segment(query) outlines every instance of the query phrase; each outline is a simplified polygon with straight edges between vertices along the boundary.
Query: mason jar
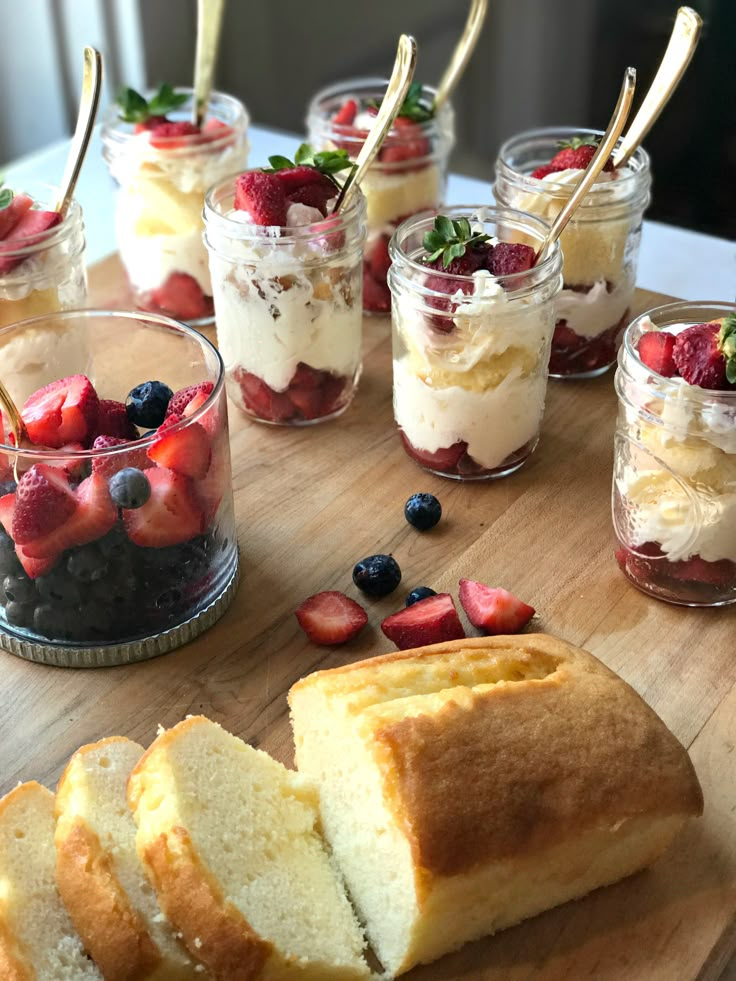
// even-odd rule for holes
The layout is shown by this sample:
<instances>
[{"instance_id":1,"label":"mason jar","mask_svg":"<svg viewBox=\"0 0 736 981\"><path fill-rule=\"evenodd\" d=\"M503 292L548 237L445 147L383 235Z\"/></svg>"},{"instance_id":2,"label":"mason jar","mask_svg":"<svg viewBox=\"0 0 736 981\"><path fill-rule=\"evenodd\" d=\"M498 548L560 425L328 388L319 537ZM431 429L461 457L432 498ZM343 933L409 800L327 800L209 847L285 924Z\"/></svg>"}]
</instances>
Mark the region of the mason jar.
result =
<instances>
[{"instance_id":1,"label":"mason jar","mask_svg":"<svg viewBox=\"0 0 736 981\"><path fill-rule=\"evenodd\" d=\"M624 329L628 322L634 293L643 214L650 201L651 176L649 155L640 147L621 170L603 171L561 236L564 285L556 300L556 322L551 351L550 376L557 378L590 378L605 373L614 362ZM540 179L530 176L534 170L550 161L560 149L559 144L575 138L601 137L600 131L560 127L531 130L512 138L502 145L496 164L495 196L498 203L535 214L551 223L570 196L582 173L578 168L555 172Z\"/></svg>"},{"instance_id":2,"label":"mason jar","mask_svg":"<svg viewBox=\"0 0 736 981\"><path fill-rule=\"evenodd\" d=\"M225 363L228 392L233 402L251 417L262 423L303 426L327 420L341 414L352 400L361 371L362 313L362 284L361 269L365 231L365 200L358 191L345 211L312 224L292 227L264 226L249 222L247 214L234 208L235 180L232 176L209 190L205 201L204 217L217 324L218 347Z\"/></svg>"},{"instance_id":3,"label":"mason jar","mask_svg":"<svg viewBox=\"0 0 736 981\"><path fill-rule=\"evenodd\" d=\"M675 333L691 325L714 322L736 312L735 303L681 302L658 307L638 317L627 329L619 353L615 384L619 402L618 422L616 431L612 505L614 527L619 546L615 556L626 577L642 591L669 602L691 606L717 606L736 602L736 391L715 391L688 384L680 376L664 377L644 364L638 354L639 341L646 331L665 330Z\"/></svg>"},{"instance_id":4,"label":"mason jar","mask_svg":"<svg viewBox=\"0 0 736 981\"><path fill-rule=\"evenodd\" d=\"M363 304L367 313L389 313L391 301L387 278L389 264L388 243L395 229L404 219L421 211L438 209L445 197L449 155L454 144L454 111L447 101L437 114L427 121L409 125L398 123L394 125L379 154L362 181L361 188L366 198L368 236L365 250ZM308 141L318 149L345 148L353 160L357 157L374 119L369 106L382 101L388 82L378 78L364 78L340 82L320 91L310 102L307 117ZM357 113L351 124L335 122L336 115L351 100L356 103ZM422 86L421 102L432 106L437 91L429 86Z\"/></svg>"},{"instance_id":5,"label":"mason jar","mask_svg":"<svg viewBox=\"0 0 736 981\"><path fill-rule=\"evenodd\" d=\"M117 244L131 287L134 304L141 309L166 314L196 327L213 322L213 300L206 250L202 241L202 209L206 190L222 178L246 167L249 146L246 132L249 120L245 107L234 97L216 92L211 96L202 133L186 136L156 137L147 131L136 133L132 124L120 121L116 105L107 110L102 127L103 155L118 186L115 216ZM175 91L189 95L187 102L167 115L171 121L192 120L193 90L179 87Z\"/></svg>"},{"instance_id":6,"label":"mason jar","mask_svg":"<svg viewBox=\"0 0 736 981\"><path fill-rule=\"evenodd\" d=\"M392 292L394 413L405 450L419 465L436 474L462 480L504 477L521 467L537 445L545 401L549 355L555 317L554 300L561 286L561 253L557 242L543 261L527 271L496 277L484 271L466 277L429 269L422 263L424 235L433 228L435 215L411 217L398 228L391 241L389 283ZM539 250L548 228L540 219L512 209L465 205L444 209L449 219L467 218L474 230L505 241L523 243Z\"/></svg>"},{"instance_id":7,"label":"mason jar","mask_svg":"<svg viewBox=\"0 0 736 981\"><path fill-rule=\"evenodd\" d=\"M85 251L84 225L80 205L73 200L63 221L44 232L23 238L0 242L0 328L38 315L85 306L87 292L87 280L84 255ZM26 195L33 199L34 207L44 211L53 211L61 191L53 186L31 182L15 193ZM3 377L13 372L14 366L2 363Z\"/></svg>"}]
</instances>

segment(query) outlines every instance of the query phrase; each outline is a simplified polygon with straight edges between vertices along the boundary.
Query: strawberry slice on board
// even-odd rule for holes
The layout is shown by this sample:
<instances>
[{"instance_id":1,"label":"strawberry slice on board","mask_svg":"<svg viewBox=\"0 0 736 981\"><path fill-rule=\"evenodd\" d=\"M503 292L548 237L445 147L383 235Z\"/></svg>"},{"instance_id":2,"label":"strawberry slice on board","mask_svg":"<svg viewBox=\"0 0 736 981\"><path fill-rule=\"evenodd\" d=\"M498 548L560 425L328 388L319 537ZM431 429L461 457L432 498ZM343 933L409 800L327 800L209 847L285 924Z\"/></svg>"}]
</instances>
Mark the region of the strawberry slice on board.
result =
<instances>
[{"instance_id":1,"label":"strawberry slice on board","mask_svg":"<svg viewBox=\"0 0 736 981\"><path fill-rule=\"evenodd\" d=\"M65 473L62 469L44 464L33 464L21 477L15 493L15 506L12 525L12 537L17 544L22 545L48 534L64 523L72 514L77 506L76 498Z\"/></svg>"},{"instance_id":2,"label":"strawberry slice on board","mask_svg":"<svg viewBox=\"0 0 736 981\"><path fill-rule=\"evenodd\" d=\"M464 638L466 634L458 616L452 597L446 593L440 593L417 602L383 620L380 627L386 637L394 643L399 650L405 650L445 641Z\"/></svg>"},{"instance_id":3,"label":"strawberry slice on board","mask_svg":"<svg viewBox=\"0 0 736 981\"><path fill-rule=\"evenodd\" d=\"M235 209L247 211L255 224L266 226L284 226L286 222L287 197L283 183L276 175L259 171L250 171L240 175L235 181Z\"/></svg>"},{"instance_id":4,"label":"strawberry slice on board","mask_svg":"<svg viewBox=\"0 0 736 981\"><path fill-rule=\"evenodd\" d=\"M4 254L38 242L41 236L56 226L61 220L59 213L31 209L24 212L19 219L7 233L0 243L0 274L8 273L18 266L27 257L6 255Z\"/></svg>"},{"instance_id":5,"label":"strawberry slice on board","mask_svg":"<svg viewBox=\"0 0 736 981\"><path fill-rule=\"evenodd\" d=\"M477 581L461 578L459 588L459 600L471 623L488 634L499 634L516 633L524 627L535 614L535 609L501 587L490 587Z\"/></svg>"},{"instance_id":6,"label":"strawberry slice on board","mask_svg":"<svg viewBox=\"0 0 736 981\"><path fill-rule=\"evenodd\" d=\"M21 414L30 438L37 445L59 448L70 442L86 443L96 430L99 410L99 398L90 380L85 375L74 375L50 383L32 394L24 404Z\"/></svg>"},{"instance_id":7,"label":"strawberry slice on board","mask_svg":"<svg viewBox=\"0 0 736 981\"><path fill-rule=\"evenodd\" d=\"M162 434L147 450L148 457L158 465L197 480L203 478L207 472L211 459L211 449L209 437L203 426L195 421L179 429L172 429L172 425L182 421L182 417L173 415L169 416L158 432Z\"/></svg>"},{"instance_id":8,"label":"strawberry slice on board","mask_svg":"<svg viewBox=\"0 0 736 981\"><path fill-rule=\"evenodd\" d=\"M69 518L56 529L44 537L36 539L23 546L24 552L32 558L47 558L59 554L69 548L90 543L102 537L112 529L118 519L118 510L111 498L109 493L107 480L100 473L93 473L80 484L75 491L76 508Z\"/></svg>"},{"instance_id":9,"label":"strawberry slice on board","mask_svg":"<svg viewBox=\"0 0 736 981\"><path fill-rule=\"evenodd\" d=\"M324 591L307 598L295 612L299 625L314 643L330 646L343 644L354 638L364 627L368 620L367 612L356 602L339 591Z\"/></svg>"},{"instance_id":10,"label":"strawberry slice on board","mask_svg":"<svg viewBox=\"0 0 736 981\"><path fill-rule=\"evenodd\" d=\"M638 352L640 360L650 369L665 377L673 377L679 373L673 356L676 338L673 334L663 331L648 331L641 335L638 345Z\"/></svg>"},{"instance_id":11,"label":"strawberry slice on board","mask_svg":"<svg viewBox=\"0 0 736 981\"><path fill-rule=\"evenodd\" d=\"M188 477L163 467L149 469L147 475L151 488L151 497L141 508L123 511L123 522L129 539L139 546L159 548L184 543L205 531L205 516L196 498L194 485Z\"/></svg>"},{"instance_id":12,"label":"strawberry slice on board","mask_svg":"<svg viewBox=\"0 0 736 981\"><path fill-rule=\"evenodd\" d=\"M0 240L3 240L17 224L23 215L30 210L33 204L33 199L27 194L20 193L15 195L5 208L0 209Z\"/></svg>"}]
</instances>

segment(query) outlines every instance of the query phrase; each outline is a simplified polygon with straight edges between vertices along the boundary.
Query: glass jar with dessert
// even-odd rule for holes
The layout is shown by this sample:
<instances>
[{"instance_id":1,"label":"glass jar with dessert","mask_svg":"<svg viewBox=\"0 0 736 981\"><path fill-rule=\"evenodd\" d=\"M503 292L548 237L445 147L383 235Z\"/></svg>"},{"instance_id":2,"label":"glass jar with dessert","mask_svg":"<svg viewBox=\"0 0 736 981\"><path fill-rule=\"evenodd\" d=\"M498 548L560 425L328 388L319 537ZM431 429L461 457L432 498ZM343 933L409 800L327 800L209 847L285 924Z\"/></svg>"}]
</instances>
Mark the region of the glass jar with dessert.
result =
<instances>
[{"instance_id":1,"label":"glass jar with dessert","mask_svg":"<svg viewBox=\"0 0 736 981\"><path fill-rule=\"evenodd\" d=\"M449 102L445 102L436 113L434 107L435 89L413 82L374 164L370 167L361 184L366 200L368 237L364 257L363 296L364 311L371 313L388 313L392 304L386 276L390 265L388 243L396 227L406 218L424 210L437 210L444 199L449 155L454 144L454 112ZM317 93L309 106L307 119L308 139L318 149L346 149L351 159L356 158L371 127L386 90L386 80L367 78L338 83Z\"/></svg>"},{"instance_id":2,"label":"glass jar with dessert","mask_svg":"<svg viewBox=\"0 0 736 981\"><path fill-rule=\"evenodd\" d=\"M394 392L394 414L407 453L421 466L437 475L467 480L503 477L521 467L537 444L545 400L550 345L554 328L554 301L561 286L561 252L557 241L540 262L536 259L549 227L540 219L511 209L457 205L440 216L418 216L403 223L391 239L389 282L392 293Z\"/></svg>"},{"instance_id":3,"label":"glass jar with dessert","mask_svg":"<svg viewBox=\"0 0 736 981\"><path fill-rule=\"evenodd\" d=\"M131 89L122 89L116 106L110 108L102 124L103 154L118 187L115 217L117 242L137 308L163 313L197 327L213 322L213 300L206 250L202 241L202 212L205 193L214 183L246 166L249 146L247 138L248 114L239 100L221 93L212 93L205 120L200 128L192 122L193 90L163 85L146 99Z\"/></svg>"},{"instance_id":4,"label":"glass jar with dessert","mask_svg":"<svg viewBox=\"0 0 736 981\"><path fill-rule=\"evenodd\" d=\"M619 547L615 557L627 578L646 593L671 602L691 606L715 606L736 602L736 304L679 302L658 307L640 316L627 328L619 355L615 382L619 401L613 484L613 520Z\"/></svg>"},{"instance_id":5,"label":"glass jar with dessert","mask_svg":"<svg viewBox=\"0 0 736 981\"><path fill-rule=\"evenodd\" d=\"M60 192L56 187L40 184L27 184L22 191L0 185L0 327L42 314L84 306L88 285L84 257L85 243L81 207L73 200L63 220L54 208ZM3 365L3 372L6 376L13 369Z\"/></svg>"},{"instance_id":6,"label":"glass jar with dessert","mask_svg":"<svg viewBox=\"0 0 736 981\"><path fill-rule=\"evenodd\" d=\"M615 361L634 293L643 214L650 200L651 173L649 156L640 147L622 168L614 168L611 159L561 235L564 285L556 300L556 322L551 351L550 376L556 378L590 378L605 373ZM596 131L565 128L549 128L525 132L505 142L498 154L494 192L499 204L529 212L551 221L564 205L591 159L602 134Z\"/></svg>"},{"instance_id":7,"label":"glass jar with dessert","mask_svg":"<svg viewBox=\"0 0 736 981\"><path fill-rule=\"evenodd\" d=\"M178 322L153 314L83 310L35 318L0 330L0 371L11 401L1 398L0 467L0 646L23 657L62 666L103 666L141 660L173 649L209 627L226 609L236 590L238 571L223 363L206 337ZM29 358L22 371L5 372L7 354L17 366ZM45 338L48 356L41 360L34 355ZM71 344L58 346L55 340L61 333Z\"/></svg>"},{"instance_id":8,"label":"glass jar with dessert","mask_svg":"<svg viewBox=\"0 0 736 981\"><path fill-rule=\"evenodd\" d=\"M293 162L284 157L270 157L271 167L227 178L209 191L205 205L205 242L208 247L217 321L218 345L226 366L228 391L235 404L259 422L283 425L308 425L341 415L353 397L361 369L362 314L361 301L361 267L365 234L365 200L359 191L340 214L331 213L340 190L333 175L351 166L346 151L315 153L305 144L299 149Z\"/></svg>"}]
</instances>

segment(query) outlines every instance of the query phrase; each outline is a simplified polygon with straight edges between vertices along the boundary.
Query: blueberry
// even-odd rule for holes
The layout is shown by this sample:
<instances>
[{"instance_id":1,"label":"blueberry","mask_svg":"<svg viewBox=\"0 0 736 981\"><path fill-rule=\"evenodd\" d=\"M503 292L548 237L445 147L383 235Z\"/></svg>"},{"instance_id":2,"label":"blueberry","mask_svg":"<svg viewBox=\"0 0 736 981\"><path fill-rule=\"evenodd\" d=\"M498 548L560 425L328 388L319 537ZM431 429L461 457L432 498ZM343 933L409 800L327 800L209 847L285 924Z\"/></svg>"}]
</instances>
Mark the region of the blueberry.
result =
<instances>
[{"instance_id":1,"label":"blueberry","mask_svg":"<svg viewBox=\"0 0 736 981\"><path fill-rule=\"evenodd\" d=\"M148 479L142 471L133 467L127 467L114 474L109 481L109 489L113 502L119 507L130 510L140 508L149 500L151 493L151 487Z\"/></svg>"},{"instance_id":2,"label":"blueberry","mask_svg":"<svg viewBox=\"0 0 736 981\"><path fill-rule=\"evenodd\" d=\"M108 560L95 545L87 545L76 549L70 553L67 563L68 572L82 583L89 583L102 579L108 570Z\"/></svg>"},{"instance_id":3,"label":"blueberry","mask_svg":"<svg viewBox=\"0 0 736 981\"><path fill-rule=\"evenodd\" d=\"M399 565L391 555L377 554L365 558L357 563L353 570L353 581L358 588L369 596L380 597L392 592L398 585L401 579L401 571Z\"/></svg>"},{"instance_id":4,"label":"blueberry","mask_svg":"<svg viewBox=\"0 0 736 981\"><path fill-rule=\"evenodd\" d=\"M147 429L155 428L161 425L164 419L169 402L173 394L172 390L161 381L149 381L137 386L128 394L126 401L126 408L128 417L135 425Z\"/></svg>"},{"instance_id":5,"label":"blueberry","mask_svg":"<svg viewBox=\"0 0 736 981\"><path fill-rule=\"evenodd\" d=\"M106 535L96 541L97 546L105 557L110 560L118 561L125 553L128 550L129 540L121 522L118 522Z\"/></svg>"},{"instance_id":6,"label":"blueberry","mask_svg":"<svg viewBox=\"0 0 736 981\"><path fill-rule=\"evenodd\" d=\"M76 606L81 600L81 592L78 582L66 573L59 571L36 579L36 587L39 594L47 602L61 606Z\"/></svg>"},{"instance_id":7,"label":"blueberry","mask_svg":"<svg viewBox=\"0 0 736 981\"><path fill-rule=\"evenodd\" d=\"M418 602L431 596L437 595L433 589L425 586L421 586L413 589L407 596L405 605L408 607Z\"/></svg>"},{"instance_id":8,"label":"blueberry","mask_svg":"<svg viewBox=\"0 0 736 981\"><path fill-rule=\"evenodd\" d=\"M411 496L405 504L404 512L407 522L420 531L425 531L431 529L439 522L442 512L441 504L434 495L427 493L418 493Z\"/></svg>"},{"instance_id":9,"label":"blueberry","mask_svg":"<svg viewBox=\"0 0 736 981\"><path fill-rule=\"evenodd\" d=\"M5 532L0 529L0 575L12 574L14 575L21 571L21 567L16 555L13 540Z\"/></svg>"},{"instance_id":10,"label":"blueberry","mask_svg":"<svg viewBox=\"0 0 736 981\"><path fill-rule=\"evenodd\" d=\"M19 627L26 627L30 625L32 621L34 610L33 605L28 603L20 603L13 601L9 601L5 607L5 618L9 624Z\"/></svg>"},{"instance_id":11,"label":"blueberry","mask_svg":"<svg viewBox=\"0 0 736 981\"><path fill-rule=\"evenodd\" d=\"M36 590L34 584L27 576L22 574L18 575L6 575L2 583L2 590L7 600L13 602L22 603L33 602L36 598Z\"/></svg>"},{"instance_id":12,"label":"blueberry","mask_svg":"<svg viewBox=\"0 0 736 981\"><path fill-rule=\"evenodd\" d=\"M54 637L59 635L58 613L50 604L43 603L36 606L33 612L33 627L36 633L42 634L47 637Z\"/></svg>"}]
</instances>

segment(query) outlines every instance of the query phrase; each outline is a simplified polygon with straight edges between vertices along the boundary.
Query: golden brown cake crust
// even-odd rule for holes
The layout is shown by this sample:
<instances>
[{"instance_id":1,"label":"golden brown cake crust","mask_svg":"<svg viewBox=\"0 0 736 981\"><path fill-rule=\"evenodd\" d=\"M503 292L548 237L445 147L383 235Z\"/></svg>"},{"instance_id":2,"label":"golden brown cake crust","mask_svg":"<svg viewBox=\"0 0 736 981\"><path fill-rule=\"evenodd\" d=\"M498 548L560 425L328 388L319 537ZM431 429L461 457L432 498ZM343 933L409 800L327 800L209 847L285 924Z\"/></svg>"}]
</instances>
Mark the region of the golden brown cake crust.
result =
<instances>
[{"instance_id":1,"label":"golden brown cake crust","mask_svg":"<svg viewBox=\"0 0 736 981\"><path fill-rule=\"evenodd\" d=\"M35 972L25 966L20 951L0 918L0 977L5 981L34 981Z\"/></svg>"}]
</instances>

